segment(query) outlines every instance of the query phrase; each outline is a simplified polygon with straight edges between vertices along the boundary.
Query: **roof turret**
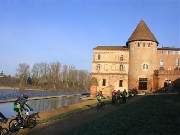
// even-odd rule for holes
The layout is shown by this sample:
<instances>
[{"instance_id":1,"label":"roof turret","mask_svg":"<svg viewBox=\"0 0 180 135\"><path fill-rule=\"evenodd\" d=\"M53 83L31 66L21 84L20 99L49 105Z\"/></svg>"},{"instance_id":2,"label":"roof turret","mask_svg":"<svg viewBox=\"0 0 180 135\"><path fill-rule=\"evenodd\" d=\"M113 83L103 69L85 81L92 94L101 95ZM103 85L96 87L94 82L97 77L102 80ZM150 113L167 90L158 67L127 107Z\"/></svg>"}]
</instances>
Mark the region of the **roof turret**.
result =
<instances>
[{"instance_id":1,"label":"roof turret","mask_svg":"<svg viewBox=\"0 0 180 135\"><path fill-rule=\"evenodd\" d=\"M153 41L157 43L158 44L159 44L157 40L154 35L147 26L145 22L143 21L145 20L141 20L140 23L139 23L134 31L131 36L126 43L127 47L129 42L138 41Z\"/></svg>"}]
</instances>

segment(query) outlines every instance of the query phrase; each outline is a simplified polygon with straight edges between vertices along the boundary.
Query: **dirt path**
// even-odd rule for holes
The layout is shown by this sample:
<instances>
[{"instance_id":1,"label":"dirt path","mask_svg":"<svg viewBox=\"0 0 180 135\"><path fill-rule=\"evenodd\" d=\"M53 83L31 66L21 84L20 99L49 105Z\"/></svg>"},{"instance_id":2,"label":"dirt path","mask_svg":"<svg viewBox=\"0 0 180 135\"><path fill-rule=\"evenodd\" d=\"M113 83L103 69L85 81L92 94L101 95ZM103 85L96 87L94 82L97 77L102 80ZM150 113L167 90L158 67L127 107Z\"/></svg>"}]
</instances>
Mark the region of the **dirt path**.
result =
<instances>
[{"instance_id":1,"label":"dirt path","mask_svg":"<svg viewBox=\"0 0 180 135\"><path fill-rule=\"evenodd\" d=\"M124 106L142 98L143 96L136 96L129 100L128 99L126 104L122 104L120 107L116 107L116 106L109 104L110 105L106 105L105 109L101 110L92 109L88 111L87 111L77 114L61 119L49 122L44 124L38 125L35 128L31 129L24 129L19 132L18 135L59 135L59 134L67 131L75 127L79 126L84 123L86 123L90 121L98 118L103 116ZM44 112L44 116L42 116L43 112L41 115L43 118L47 117L47 115L48 113L52 115L54 115L56 111L47 111L49 112ZM63 109L62 108L60 112L58 109L58 113L61 113ZM84 104L89 105L90 102L86 102L88 103L84 103ZM95 101L90 101L93 102L97 102ZM45 115L46 113L46 116Z\"/></svg>"}]
</instances>

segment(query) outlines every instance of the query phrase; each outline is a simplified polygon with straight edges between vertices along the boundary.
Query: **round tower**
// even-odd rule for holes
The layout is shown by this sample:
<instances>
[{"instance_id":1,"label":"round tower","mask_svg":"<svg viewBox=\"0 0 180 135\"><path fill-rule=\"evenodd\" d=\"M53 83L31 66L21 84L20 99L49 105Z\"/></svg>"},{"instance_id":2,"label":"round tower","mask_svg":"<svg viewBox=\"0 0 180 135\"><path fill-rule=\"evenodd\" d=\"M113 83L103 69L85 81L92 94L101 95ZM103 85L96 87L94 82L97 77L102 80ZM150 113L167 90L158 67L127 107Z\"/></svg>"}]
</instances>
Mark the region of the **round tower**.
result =
<instances>
[{"instance_id":1,"label":"round tower","mask_svg":"<svg viewBox=\"0 0 180 135\"><path fill-rule=\"evenodd\" d=\"M128 40L126 44L126 45L129 49L129 64L128 83L128 87L129 89L134 88L136 87L140 93L142 92L147 93L151 93L153 86L153 78L154 70L155 70L158 68L156 67L157 63L157 50L158 42L151 31L150 30L145 23L142 19Z\"/></svg>"}]
</instances>

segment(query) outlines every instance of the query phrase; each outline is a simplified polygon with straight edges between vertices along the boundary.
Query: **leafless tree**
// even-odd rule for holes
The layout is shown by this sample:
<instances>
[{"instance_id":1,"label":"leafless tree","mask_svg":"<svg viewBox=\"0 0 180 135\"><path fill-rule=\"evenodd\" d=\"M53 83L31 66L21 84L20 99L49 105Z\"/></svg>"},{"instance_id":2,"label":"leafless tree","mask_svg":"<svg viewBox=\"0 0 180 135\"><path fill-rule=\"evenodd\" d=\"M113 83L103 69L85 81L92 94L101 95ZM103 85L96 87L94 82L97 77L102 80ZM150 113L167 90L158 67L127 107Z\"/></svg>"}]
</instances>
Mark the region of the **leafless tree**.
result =
<instances>
[{"instance_id":1,"label":"leafless tree","mask_svg":"<svg viewBox=\"0 0 180 135\"><path fill-rule=\"evenodd\" d=\"M50 81L53 88L54 89L56 90L57 88L58 90L61 85L60 74L61 64L58 62L54 63L56 62L54 62L50 64L50 70L49 74L48 78L49 76L49 81Z\"/></svg>"},{"instance_id":2,"label":"leafless tree","mask_svg":"<svg viewBox=\"0 0 180 135\"><path fill-rule=\"evenodd\" d=\"M46 62L42 62L40 63L35 63L32 68L31 73L32 76L30 78L30 73L29 71L30 67L28 64L22 63L24 64L19 64L19 66L17 70L17 77L19 78L20 82L19 87L21 87L27 84L27 77L29 81L30 80L31 83L29 84L35 87L52 90L86 90L89 88L90 80L90 76L88 71L84 70L78 70L72 65L69 66L65 65L61 65L61 63L57 62L53 62L49 64Z\"/></svg>"},{"instance_id":3,"label":"leafless tree","mask_svg":"<svg viewBox=\"0 0 180 135\"><path fill-rule=\"evenodd\" d=\"M19 87L20 89L24 89L25 85L26 86L29 75L30 77L30 73L29 69L30 71L30 66L28 64L24 63L21 63L17 66L19 67L15 70L17 71L16 76L17 77L19 78Z\"/></svg>"},{"instance_id":4,"label":"leafless tree","mask_svg":"<svg viewBox=\"0 0 180 135\"><path fill-rule=\"evenodd\" d=\"M44 62L40 63L36 63L34 64L32 69L31 71L32 75L32 79L35 85L46 87L48 81L47 79L49 72L49 66L46 62L42 63Z\"/></svg>"},{"instance_id":5,"label":"leafless tree","mask_svg":"<svg viewBox=\"0 0 180 135\"><path fill-rule=\"evenodd\" d=\"M75 83L77 80L76 75L77 77L77 69L76 71L75 66L70 65L69 68L69 74L68 78L70 87L75 87Z\"/></svg>"},{"instance_id":6,"label":"leafless tree","mask_svg":"<svg viewBox=\"0 0 180 135\"><path fill-rule=\"evenodd\" d=\"M61 73L62 75L63 88L64 90L68 90L69 89L68 80L69 82L68 78L69 74L68 70L68 66L67 65L63 65Z\"/></svg>"},{"instance_id":7,"label":"leafless tree","mask_svg":"<svg viewBox=\"0 0 180 135\"><path fill-rule=\"evenodd\" d=\"M79 70L78 75L78 85L81 90L83 90L87 89L90 83L90 77L88 71L84 70Z\"/></svg>"}]
</instances>

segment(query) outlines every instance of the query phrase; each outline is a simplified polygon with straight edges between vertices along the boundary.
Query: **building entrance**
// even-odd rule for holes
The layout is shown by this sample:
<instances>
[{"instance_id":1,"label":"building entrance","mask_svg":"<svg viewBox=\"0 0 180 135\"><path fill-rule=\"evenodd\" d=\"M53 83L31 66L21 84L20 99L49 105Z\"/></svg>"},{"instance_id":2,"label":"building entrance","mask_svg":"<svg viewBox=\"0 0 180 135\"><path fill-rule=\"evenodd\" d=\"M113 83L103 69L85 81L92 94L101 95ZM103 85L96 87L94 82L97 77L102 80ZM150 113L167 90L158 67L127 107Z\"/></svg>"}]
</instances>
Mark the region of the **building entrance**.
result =
<instances>
[{"instance_id":1,"label":"building entrance","mask_svg":"<svg viewBox=\"0 0 180 135\"><path fill-rule=\"evenodd\" d=\"M138 89L141 90L147 90L147 78L139 78L139 85Z\"/></svg>"}]
</instances>

